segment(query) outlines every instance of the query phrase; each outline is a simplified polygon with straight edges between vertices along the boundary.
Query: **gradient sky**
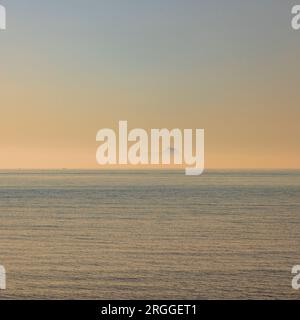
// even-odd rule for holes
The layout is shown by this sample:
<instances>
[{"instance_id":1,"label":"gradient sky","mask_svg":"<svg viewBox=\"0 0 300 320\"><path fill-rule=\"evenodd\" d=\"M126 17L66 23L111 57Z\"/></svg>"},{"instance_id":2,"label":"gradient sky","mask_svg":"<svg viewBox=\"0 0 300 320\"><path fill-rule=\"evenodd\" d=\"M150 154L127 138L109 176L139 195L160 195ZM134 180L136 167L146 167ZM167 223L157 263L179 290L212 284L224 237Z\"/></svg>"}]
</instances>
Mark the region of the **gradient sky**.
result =
<instances>
[{"instance_id":1,"label":"gradient sky","mask_svg":"<svg viewBox=\"0 0 300 320\"><path fill-rule=\"evenodd\" d=\"M7 10L8 30L0 33L0 168L97 168L95 157L97 145L95 138L98 130L105 127L116 128L119 120L128 120L130 128L204 128L206 132L206 168L300 168L299 127L300 110L299 105L300 33L291 29L291 7L298 1L266 0L241 1L235 0L159 0L119 0L101 1L53 0L49 1L27 0L0 0Z\"/></svg>"}]
</instances>

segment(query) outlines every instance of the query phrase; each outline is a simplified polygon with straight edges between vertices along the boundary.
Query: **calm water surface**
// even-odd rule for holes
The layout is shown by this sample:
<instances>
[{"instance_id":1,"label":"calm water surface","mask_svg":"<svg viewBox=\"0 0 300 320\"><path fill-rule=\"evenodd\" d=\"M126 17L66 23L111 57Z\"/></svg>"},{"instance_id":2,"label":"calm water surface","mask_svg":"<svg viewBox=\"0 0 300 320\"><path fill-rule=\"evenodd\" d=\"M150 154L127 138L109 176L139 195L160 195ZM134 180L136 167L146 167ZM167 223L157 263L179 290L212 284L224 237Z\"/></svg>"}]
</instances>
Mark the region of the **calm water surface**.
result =
<instances>
[{"instance_id":1,"label":"calm water surface","mask_svg":"<svg viewBox=\"0 0 300 320\"><path fill-rule=\"evenodd\" d=\"M183 172L142 171L138 172L56 171L0 171L0 263L7 269L7 291L0 291L0 298L69 299L168 299L283 298L299 299L300 293L291 288L291 267L300 263L300 171L244 171L209 172L200 177L186 177Z\"/></svg>"}]
</instances>

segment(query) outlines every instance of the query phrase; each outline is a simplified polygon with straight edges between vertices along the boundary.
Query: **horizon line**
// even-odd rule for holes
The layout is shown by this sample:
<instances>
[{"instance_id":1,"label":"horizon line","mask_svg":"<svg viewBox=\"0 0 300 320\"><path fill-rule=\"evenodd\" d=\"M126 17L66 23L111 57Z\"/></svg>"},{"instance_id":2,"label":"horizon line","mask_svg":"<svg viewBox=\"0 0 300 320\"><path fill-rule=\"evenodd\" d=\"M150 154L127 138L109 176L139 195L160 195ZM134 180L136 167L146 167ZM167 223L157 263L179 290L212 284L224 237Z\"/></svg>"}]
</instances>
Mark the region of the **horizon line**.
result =
<instances>
[{"instance_id":1,"label":"horizon line","mask_svg":"<svg viewBox=\"0 0 300 320\"><path fill-rule=\"evenodd\" d=\"M0 171L55 171L80 171L78 170L85 171L138 171L136 170L145 171L182 171L186 168L146 168L145 167L141 168L136 167L136 168L100 168L67 168L61 167L63 168L48 167L50 168L0 168ZM280 168L272 168L260 167L256 168L246 167L212 167L204 169L204 171L215 170L243 170L247 171L252 170L265 170L263 171L272 170L278 171L281 170L300 170L300 168L288 168L284 167Z\"/></svg>"}]
</instances>

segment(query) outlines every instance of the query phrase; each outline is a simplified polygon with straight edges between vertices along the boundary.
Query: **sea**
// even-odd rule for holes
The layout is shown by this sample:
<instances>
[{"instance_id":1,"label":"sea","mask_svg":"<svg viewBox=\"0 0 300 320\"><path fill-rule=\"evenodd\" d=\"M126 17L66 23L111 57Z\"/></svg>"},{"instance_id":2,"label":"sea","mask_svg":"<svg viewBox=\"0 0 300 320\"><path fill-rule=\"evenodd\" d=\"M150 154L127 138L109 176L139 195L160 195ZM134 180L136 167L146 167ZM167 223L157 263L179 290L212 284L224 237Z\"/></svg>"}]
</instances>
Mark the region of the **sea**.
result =
<instances>
[{"instance_id":1,"label":"sea","mask_svg":"<svg viewBox=\"0 0 300 320\"><path fill-rule=\"evenodd\" d=\"M292 267L300 264L300 171L240 170L209 170L200 176L185 176L184 171L139 170L135 171L51 170L17 170L13 171L0 171L0 264L6 269L6 290L0 290L0 299L224 299L300 299L300 292L292 288Z\"/></svg>"}]
</instances>

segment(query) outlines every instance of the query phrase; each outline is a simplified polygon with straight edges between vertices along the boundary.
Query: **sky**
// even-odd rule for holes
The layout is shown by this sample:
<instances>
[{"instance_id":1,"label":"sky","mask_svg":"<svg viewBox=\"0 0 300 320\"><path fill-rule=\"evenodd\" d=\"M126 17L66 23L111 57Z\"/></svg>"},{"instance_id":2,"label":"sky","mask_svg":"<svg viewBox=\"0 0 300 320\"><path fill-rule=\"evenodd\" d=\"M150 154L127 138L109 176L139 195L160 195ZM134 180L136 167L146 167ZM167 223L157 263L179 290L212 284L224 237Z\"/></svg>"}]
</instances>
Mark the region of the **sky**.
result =
<instances>
[{"instance_id":1,"label":"sky","mask_svg":"<svg viewBox=\"0 0 300 320\"><path fill-rule=\"evenodd\" d=\"M299 127L300 110L299 106L300 32L291 29L291 9L296 0L254 0L250 1L226 0L159 0L112 0L108 1L94 0L83 1L71 0L40 1L36 0L0 0L7 10L7 30L0 33L0 169L32 168L98 168L95 156L98 145L95 138L98 130L104 128L117 128L119 120L128 120L129 128L182 128L205 128L205 155L207 168L300 168Z\"/></svg>"}]
</instances>

